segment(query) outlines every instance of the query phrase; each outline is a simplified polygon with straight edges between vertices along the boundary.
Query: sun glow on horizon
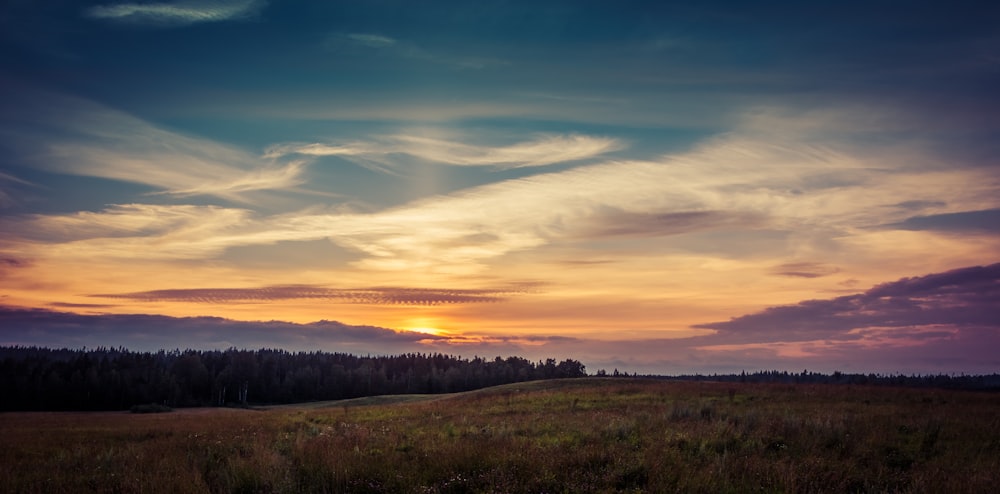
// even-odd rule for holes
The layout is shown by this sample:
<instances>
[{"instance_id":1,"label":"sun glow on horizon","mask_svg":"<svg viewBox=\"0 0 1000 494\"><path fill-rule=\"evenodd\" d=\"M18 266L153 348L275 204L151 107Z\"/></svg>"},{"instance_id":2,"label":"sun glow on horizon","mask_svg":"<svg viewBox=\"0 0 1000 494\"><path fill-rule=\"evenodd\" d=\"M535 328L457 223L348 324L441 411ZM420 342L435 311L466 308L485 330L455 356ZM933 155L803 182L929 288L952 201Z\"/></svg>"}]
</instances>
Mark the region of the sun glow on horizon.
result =
<instances>
[{"instance_id":1,"label":"sun glow on horizon","mask_svg":"<svg viewBox=\"0 0 1000 494\"><path fill-rule=\"evenodd\" d=\"M456 336L455 332L443 329L436 318L429 318L422 317L411 319L404 324L400 324L400 329L404 331L420 333L438 337L448 338Z\"/></svg>"},{"instance_id":2,"label":"sun glow on horizon","mask_svg":"<svg viewBox=\"0 0 1000 494\"><path fill-rule=\"evenodd\" d=\"M437 336L448 336L452 333L439 329L435 328L423 327L412 327L408 328L405 328L406 331L415 332Z\"/></svg>"}]
</instances>

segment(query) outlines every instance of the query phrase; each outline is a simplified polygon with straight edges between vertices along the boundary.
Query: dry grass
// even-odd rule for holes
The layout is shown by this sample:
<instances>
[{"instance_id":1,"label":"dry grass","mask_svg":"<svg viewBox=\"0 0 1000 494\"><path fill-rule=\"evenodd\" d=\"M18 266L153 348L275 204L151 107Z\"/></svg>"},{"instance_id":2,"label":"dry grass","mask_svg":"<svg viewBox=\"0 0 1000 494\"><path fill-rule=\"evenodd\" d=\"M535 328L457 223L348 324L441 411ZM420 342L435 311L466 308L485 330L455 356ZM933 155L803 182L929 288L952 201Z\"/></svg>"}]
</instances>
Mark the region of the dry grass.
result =
<instances>
[{"instance_id":1,"label":"dry grass","mask_svg":"<svg viewBox=\"0 0 1000 494\"><path fill-rule=\"evenodd\" d=\"M818 385L770 385L662 382L615 379L583 379L504 386L440 399L389 404L255 410L205 409L146 415L119 413L13 413L1 415L0 490L19 492L665 492L992 492L1000 477L1000 394Z\"/></svg>"}]
</instances>

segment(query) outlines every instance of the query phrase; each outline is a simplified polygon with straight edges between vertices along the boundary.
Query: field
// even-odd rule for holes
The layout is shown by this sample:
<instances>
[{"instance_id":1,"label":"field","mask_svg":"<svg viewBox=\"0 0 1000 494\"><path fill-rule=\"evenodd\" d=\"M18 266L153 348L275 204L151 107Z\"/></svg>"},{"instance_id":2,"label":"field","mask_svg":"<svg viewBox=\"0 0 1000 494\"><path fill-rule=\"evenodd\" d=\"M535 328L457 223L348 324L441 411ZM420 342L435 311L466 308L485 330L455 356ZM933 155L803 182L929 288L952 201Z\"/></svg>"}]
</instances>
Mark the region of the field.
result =
<instances>
[{"instance_id":1,"label":"field","mask_svg":"<svg viewBox=\"0 0 1000 494\"><path fill-rule=\"evenodd\" d=\"M411 492L415 493L484 492L994 492L1000 477L1000 394L919 389L833 385L730 384L589 378L515 384L455 395L368 399L255 409L190 409L161 414L97 413L8 413L0 415L0 490L8 492Z\"/></svg>"}]
</instances>

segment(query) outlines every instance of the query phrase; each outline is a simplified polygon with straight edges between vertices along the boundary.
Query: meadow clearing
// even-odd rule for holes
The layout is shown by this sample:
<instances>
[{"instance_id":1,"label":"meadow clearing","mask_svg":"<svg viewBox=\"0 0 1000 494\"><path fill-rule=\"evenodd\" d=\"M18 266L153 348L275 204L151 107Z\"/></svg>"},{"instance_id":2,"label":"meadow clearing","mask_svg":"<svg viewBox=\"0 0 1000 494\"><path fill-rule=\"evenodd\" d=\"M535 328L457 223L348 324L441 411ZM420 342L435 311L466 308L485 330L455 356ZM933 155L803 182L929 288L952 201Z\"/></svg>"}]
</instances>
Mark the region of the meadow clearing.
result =
<instances>
[{"instance_id":1,"label":"meadow clearing","mask_svg":"<svg viewBox=\"0 0 1000 494\"><path fill-rule=\"evenodd\" d=\"M185 409L160 414L41 412L0 414L0 490L7 492L239 492L398 492L411 493L508 492L994 492L1000 477L1000 393L844 385L683 382L614 378L584 378L520 383L452 395L388 397L251 409L211 408Z\"/></svg>"}]
</instances>

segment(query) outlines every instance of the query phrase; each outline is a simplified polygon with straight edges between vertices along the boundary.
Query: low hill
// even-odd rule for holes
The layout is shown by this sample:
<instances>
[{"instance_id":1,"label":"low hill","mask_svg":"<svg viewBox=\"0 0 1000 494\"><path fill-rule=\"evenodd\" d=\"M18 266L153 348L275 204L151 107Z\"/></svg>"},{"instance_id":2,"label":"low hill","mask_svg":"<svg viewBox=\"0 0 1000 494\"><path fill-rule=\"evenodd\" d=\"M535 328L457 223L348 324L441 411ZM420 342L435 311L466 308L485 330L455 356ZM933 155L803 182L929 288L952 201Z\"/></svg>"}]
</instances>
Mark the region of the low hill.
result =
<instances>
[{"instance_id":1,"label":"low hill","mask_svg":"<svg viewBox=\"0 0 1000 494\"><path fill-rule=\"evenodd\" d=\"M639 380L627 378L592 378L560 379L554 379L522 382L493 386L476 390L452 393L430 394L407 394L383 395L337 400L333 400L253 407L259 410L277 410L316 409L373 406L451 399L458 399L499 395L506 396L512 394L534 391L588 387L608 385L618 385Z\"/></svg>"}]
</instances>

